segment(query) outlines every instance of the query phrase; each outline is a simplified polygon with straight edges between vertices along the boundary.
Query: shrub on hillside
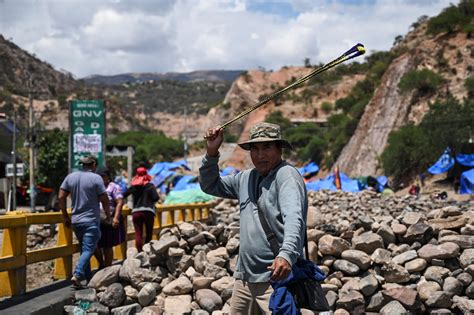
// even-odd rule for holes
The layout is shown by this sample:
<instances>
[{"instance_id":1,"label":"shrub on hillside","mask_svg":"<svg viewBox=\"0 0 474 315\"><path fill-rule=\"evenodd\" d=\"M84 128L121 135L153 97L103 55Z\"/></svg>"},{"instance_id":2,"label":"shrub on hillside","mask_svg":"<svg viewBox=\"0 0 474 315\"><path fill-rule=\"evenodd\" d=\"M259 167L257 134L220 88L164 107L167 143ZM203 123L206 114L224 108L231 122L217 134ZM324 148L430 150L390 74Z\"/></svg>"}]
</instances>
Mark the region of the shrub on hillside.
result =
<instances>
[{"instance_id":1,"label":"shrub on hillside","mask_svg":"<svg viewBox=\"0 0 474 315\"><path fill-rule=\"evenodd\" d=\"M466 87L468 93L468 97L470 98L474 98L474 77L471 76L465 80L464 86Z\"/></svg>"},{"instance_id":2,"label":"shrub on hillside","mask_svg":"<svg viewBox=\"0 0 474 315\"><path fill-rule=\"evenodd\" d=\"M406 73L400 80L398 87L404 92L416 90L419 96L424 96L433 94L439 86L443 83L444 79L438 74L430 70L426 69L420 70L412 70Z\"/></svg>"},{"instance_id":3,"label":"shrub on hillside","mask_svg":"<svg viewBox=\"0 0 474 315\"><path fill-rule=\"evenodd\" d=\"M461 30L465 31L465 27L467 27L471 22L474 15L474 0L461 0L458 6L451 5L451 6L443 10L438 16L431 18L428 22L427 33L435 35L441 33L450 33L456 30Z\"/></svg>"}]
</instances>

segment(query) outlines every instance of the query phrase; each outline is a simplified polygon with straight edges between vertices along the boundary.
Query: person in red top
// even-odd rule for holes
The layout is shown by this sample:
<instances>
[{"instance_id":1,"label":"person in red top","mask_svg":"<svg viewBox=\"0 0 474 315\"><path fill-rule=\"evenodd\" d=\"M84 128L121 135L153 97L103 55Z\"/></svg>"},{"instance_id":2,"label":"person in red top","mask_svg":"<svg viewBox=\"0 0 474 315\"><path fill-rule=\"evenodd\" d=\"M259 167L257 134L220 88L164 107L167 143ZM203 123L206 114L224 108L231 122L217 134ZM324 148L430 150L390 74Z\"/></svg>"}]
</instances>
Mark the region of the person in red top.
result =
<instances>
[{"instance_id":1,"label":"person in red top","mask_svg":"<svg viewBox=\"0 0 474 315\"><path fill-rule=\"evenodd\" d=\"M124 199L131 195L133 196L133 203L132 216L135 232L135 240L138 251L142 251L143 245L151 241L155 214L155 203L159 200L159 196L154 185L151 182L151 177L143 166L136 169L136 176L132 178L131 187L124 193ZM145 241L143 241L143 226L145 226Z\"/></svg>"}]
</instances>

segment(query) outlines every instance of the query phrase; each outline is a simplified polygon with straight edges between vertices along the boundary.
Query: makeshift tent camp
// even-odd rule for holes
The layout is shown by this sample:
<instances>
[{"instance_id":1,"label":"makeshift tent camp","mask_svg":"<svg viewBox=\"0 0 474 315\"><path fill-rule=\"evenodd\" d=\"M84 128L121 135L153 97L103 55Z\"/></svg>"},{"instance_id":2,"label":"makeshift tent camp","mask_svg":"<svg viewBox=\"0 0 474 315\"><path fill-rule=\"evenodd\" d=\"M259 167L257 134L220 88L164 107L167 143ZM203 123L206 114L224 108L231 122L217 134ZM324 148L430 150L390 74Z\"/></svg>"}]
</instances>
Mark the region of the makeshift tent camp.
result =
<instances>
[{"instance_id":1,"label":"makeshift tent camp","mask_svg":"<svg viewBox=\"0 0 474 315\"><path fill-rule=\"evenodd\" d=\"M474 167L474 154L460 154L456 155L456 161L460 164L464 166L470 167Z\"/></svg>"},{"instance_id":2,"label":"makeshift tent camp","mask_svg":"<svg viewBox=\"0 0 474 315\"><path fill-rule=\"evenodd\" d=\"M334 182L334 177L336 177L332 174L323 179L311 182L307 182L306 186L308 190L316 191L321 190L329 190L336 191L337 189ZM345 174L341 172L340 174L341 186L341 190L345 192L358 192L360 191L357 179L352 179Z\"/></svg>"},{"instance_id":3,"label":"makeshift tent camp","mask_svg":"<svg viewBox=\"0 0 474 315\"><path fill-rule=\"evenodd\" d=\"M459 193L462 194L474 194L474 169L471 169L471 170L464 172L461 174L460 187Z\"/></svg>"},{"instance_id":4,"label":"makeshift tent camp","mask_svg":"<svg viewBox=\"0 0 474 315\"><path fill-rule=\"evenodd\" d=\"M148 174L152 176L155 176L163 171L174 170L179 169L181 168L186 170L190 170L189 166L188 166L184 160L180 160L182 161L172 162L160 162L156 163L148 170Z\"/></svg>"},{"instance_id":5,"label":"makeshift tent camp","mask_svg":"<svg viewBox=\"0 0 474 315\"><path fill-rule=\"evenodd\" d=\"M319 171L319 167L316 163L312 162L311 162L300 168L298 168L298 170L302 175L307 174L313 174Z\"/></svg>"},{"instance_id":6,"label":"makeshift tent camp","mask_svg":"<svg viewBox=\"0 0 474 315\"><path fill-rule=\"evenodd\" d=\"M451 155L451 151L448 147L435 164L431 166L428 170L428 172L434 175L443 173L448 171L455 164L455 160L454 159Z\"/></svg>"},{"instance_id":7,"label":"makeshift tent camp","mask_svg":"<svg viewBox=\"0 0 474 315\"><path fill-rule=\"evenodd\" d=\"M177 181L173 189L173 191L178 191L194 189L200 189L200 185L197 181L197 177L196 176L188 175L184 175Z\"/></svg>"}]
</instances>

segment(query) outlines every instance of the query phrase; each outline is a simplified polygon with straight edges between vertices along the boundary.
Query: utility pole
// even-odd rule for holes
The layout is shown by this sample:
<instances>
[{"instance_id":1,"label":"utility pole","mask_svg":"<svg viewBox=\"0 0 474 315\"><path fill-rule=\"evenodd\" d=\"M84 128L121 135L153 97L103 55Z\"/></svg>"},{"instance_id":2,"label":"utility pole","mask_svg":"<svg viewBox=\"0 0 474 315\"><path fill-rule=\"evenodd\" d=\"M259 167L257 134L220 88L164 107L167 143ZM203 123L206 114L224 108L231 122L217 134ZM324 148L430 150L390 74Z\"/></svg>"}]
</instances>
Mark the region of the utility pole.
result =
<instances>
[{"instance_id":1,"label":"utility pole","mask_svg":"<svg viewBox=\"0 0 474 315\"><path fill-rule=\"evenodd\" d=\"M29 171L30 193L30 211L35 213L35 172L34 168L35 164L35 159L34 155L35 151L35 135L34 124L35 126L34 117L33 105L32 94L32 80L30 77L29 82Z\"/></svg>"},{"instance_id":2,"label":"utility pole","mask_svg":"<svg viewBox=\"0 0 474 315\"><path fill-rule=\"evenodd\" d=\"M11 155L12 153L13 173L12 194L12 205L11 209L15 211L17 206L16 193L17 172L16 161L16 112L14 108L13 123L13 131L12 146L12 150Z\"/></svg>"},{"instance_id":3,"label":"utility pole","mask_svg":"<svg viewBox=\"0 0 474 315\"><path fill-rule=\"evenodd\" d=\"M186 164L187 162L187 152L188 148L187 139L187 105L184 105L184 128L183 135L184 145L183 143L184 149L184 160Z\"/></svg>"}]
</instances>

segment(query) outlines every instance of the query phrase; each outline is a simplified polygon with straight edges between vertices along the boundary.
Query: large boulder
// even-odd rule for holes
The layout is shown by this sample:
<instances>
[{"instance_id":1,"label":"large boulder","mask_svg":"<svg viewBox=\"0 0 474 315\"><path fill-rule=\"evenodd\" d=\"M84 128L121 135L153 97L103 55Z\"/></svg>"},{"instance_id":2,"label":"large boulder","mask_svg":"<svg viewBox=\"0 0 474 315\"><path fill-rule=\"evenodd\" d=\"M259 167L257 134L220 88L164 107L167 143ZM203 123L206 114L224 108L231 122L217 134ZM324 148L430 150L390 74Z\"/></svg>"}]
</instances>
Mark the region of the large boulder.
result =
<instances>
[{"instance_id":1,"label":"large boulder","mask_svg":"<svg viewBox=\"0 0 474 315\"><path fill-rule=\"evenodd\" d=\"M95 273L95 274L90 281L88 285L90 288L94 288L96 289L102 287L106 287L118 281L119 277L119 272L122 266L118 265L114 265L103 269Z\"/></svg>"}]
</instances>

